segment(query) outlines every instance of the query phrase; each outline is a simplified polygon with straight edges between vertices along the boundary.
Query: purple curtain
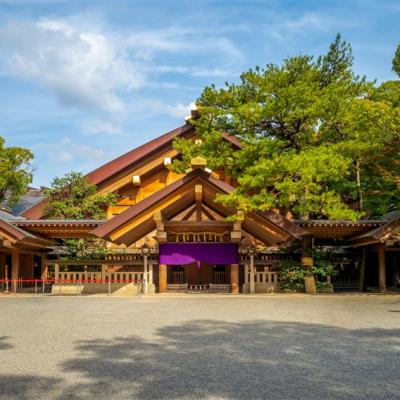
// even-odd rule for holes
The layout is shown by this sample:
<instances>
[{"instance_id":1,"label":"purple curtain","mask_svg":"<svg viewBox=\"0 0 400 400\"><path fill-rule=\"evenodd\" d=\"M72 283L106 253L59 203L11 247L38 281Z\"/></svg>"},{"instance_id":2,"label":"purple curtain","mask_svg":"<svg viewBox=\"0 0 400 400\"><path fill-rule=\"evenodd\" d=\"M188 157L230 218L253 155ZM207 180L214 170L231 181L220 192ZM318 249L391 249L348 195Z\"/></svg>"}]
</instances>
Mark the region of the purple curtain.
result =
<instances>
[{"instance_id":1,"label":"purple curtain","mask_svg":"<svg viewBox=\"0 0 400 400\"><path fill-rule=\"evenodd\" d=\"M196 262L199 266L200 260L209 264L238 264L238 245L234 243L165 243L159 245L159 260L160 264L171 265L181 265L190 264Z\"/></svg>"}]
</instances>

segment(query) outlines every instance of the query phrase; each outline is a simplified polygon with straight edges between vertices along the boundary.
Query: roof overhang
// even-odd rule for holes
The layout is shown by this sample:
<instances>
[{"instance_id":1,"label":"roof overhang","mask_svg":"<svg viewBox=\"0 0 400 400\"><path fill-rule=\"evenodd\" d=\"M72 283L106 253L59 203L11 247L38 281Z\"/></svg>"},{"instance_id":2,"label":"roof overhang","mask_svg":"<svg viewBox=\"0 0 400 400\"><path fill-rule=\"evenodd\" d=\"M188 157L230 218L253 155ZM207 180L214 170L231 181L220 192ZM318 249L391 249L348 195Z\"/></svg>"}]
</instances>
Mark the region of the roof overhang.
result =
<instances>
[{"instance_id":1,"label":"roof overhang","mask_svg":"<svg viewBox=\"0 0 400 400\"><path fill-rule=\"evenodd\" d=\"M301 227L311 235L316 238L323 239L350 239L357 235L363 234L383 225L385 222L381 220L350 221L344 220L295 220L294 222Z\"/></svg>"},{"instance_id":2,"label":"roof overhang","mask_svg":"<svg viewBox=\"0 0 400 400\"><path fill-rule=\"evenodd\" d=\"M104 220L19 220L12 223L15 227L21 228L33 233L43 235L49 238L78 238L93 237L92 230L104 223Z\"/></svg>"},{"instance_id":3,"label":"roof overhang","mask_svg":"<svg viewBox=\"0 0 400 400\"><path fill-rule=\"evenodd\" d=\"M46 238L39 235L33 234L10 223L0 219L0 236L3 241L4 246L4 241L8 242L12 247L35 247L44 248L50 246L55 243L47 238Z\"/></svg>"},{"instance_id":4,"label":"roof overhang","mask_svg":"<svg viewBox=\"0 0 400 400\"><path fill-rule=\"evenodd\" d=\"M205 205L222 216L227 217L236 213L235 209L214 201L218 193L226 194L231 192L234 188L224 182L214 178L208 173L201 169L194 169L185 176L150 196L94 229L92 233L102 238L121 244L130 245L151 232L157 227L153 218L154 212L161 212L166 219L173 218L196 202L194 186L203 185L203 201ZM242 223L242 229L268 245L274 245L294 239L302 235L304 230L283 217L271 211L267 213L253 212L247 213Z\"/></svg>"},{"instance_id":5,"label":"roof overhang","mask_svg":"<svg viewBox=\"0 0 400 400\"><path fill-rule=\"evenodd\" d=\"M363 246L375 244L381 244L385 243L390 240L393 236L395 234L399 235L400 225L400 212L394 212L392 216L386 221L381 221L381 225L369 231L362 234L356 236L352 239L352 243L355 247L359 246Z\"/></svg>"},{"instance_id":6,"label":"roof overhang","mask_svg":"<svg viewBox=\"0 0 400 400\"><path fill-rule=\"evenodd\" d=\"M123 179L133 169L143 168L147 171L150 160L156 162L154 168L160 167L155 159L159 155L163 155L169 149L173 150L173 140L178 137L189 138L195 136L195 127L189 123L188 123L164 134L122 155L107 163L86 175L90 183L95 184L101 192L102 189L109 191L112 186L112 182ZM37 219L41 218L44 209L48 203L48 200L43 200L24 211L21 215L29 219ZM226 133L222 133L222 139L231 143L234 147L238 149L242 147L241 143L233 136Z\"/></svg>"}]
</instances>

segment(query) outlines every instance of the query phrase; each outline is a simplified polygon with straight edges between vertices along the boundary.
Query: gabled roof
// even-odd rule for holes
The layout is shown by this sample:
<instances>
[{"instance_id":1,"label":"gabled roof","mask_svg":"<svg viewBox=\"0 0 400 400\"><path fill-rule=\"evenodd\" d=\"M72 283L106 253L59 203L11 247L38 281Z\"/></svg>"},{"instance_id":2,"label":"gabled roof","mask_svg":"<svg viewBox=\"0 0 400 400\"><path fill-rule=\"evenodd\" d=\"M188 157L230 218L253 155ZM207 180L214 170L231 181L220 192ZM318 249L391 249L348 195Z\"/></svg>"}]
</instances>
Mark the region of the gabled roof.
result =
<instances>
[{"instance_id":1,"label":"gabled roof","mask_svg":"<svg viewBox=\"0 0 400 400\"><path fill-rule=\"evenodd\" d=\"M178 137L189 137L194 136L194 126L186 122L186 124L164 134L112 160L86 175L90 183L98 185L124 170L133 166L149 157L155 152L168 147L172 147L173 140ZM20 214L29 219L38 219L42 217L42 211L46 204L46 200L42 200ZM241 148L240 142L233 136L223 133L222 135L223 139L228 141L237 148Z\"/></svg>"},{"instance_id":2,"label":"gabled roof","mask_svg":"<svg viewBox=\"0 0 400 400\"><path fill-rule=\"evenodd\" d=\"M185 124L154 139L120 156L101 166L87 175L88 180L92 183L97 185L106 179L123 169L141 160L142 158L147 157L154 151L168 144L172 144L173 139L177 137L185 135L194 131L193 125Z\"/></svg>"},{"instance_id":3,"label":"gabled roof","mask_svg":"<svg viewBox=\"0 0 400 400\"><path fill-rule=\"evenodd\" d=\"M153 219L153 212L160 209L165 216L171 218L181 212L194 203L194 184L202 184L204 188L204 203L222 216L226 216L234 214L236 210L214 202L217 193L230 193L235 188L222 181L214 178L208 173L201 169L195 169L182 178L174 182L109 220L92 231L97 236L129 245L138 240L155 229L155 223ZM251 212L247 213L242 225L243 229L265 243L270 244L276 244L297 238L303 234L304 230L276 213L272 211L267 213Z\"/></svg>"},{"instance_id":4,"label":"gabled roof","mask_svg":"<svg viewBox=\"0 0 400 400\"><path fill-rule=\"evenodd\" d=\"M25 219L21 220L17 220L10 222L14 226L28 231L31 233L37 233L49 238L75 238L90 237L92 236L91 231L102 224L105 220L70 220L66 219L58 220L28 220Z\"/></svg>"},{"instance_id":5,"label":"gabled roof","mask_svg":"<svg viewBox=\"0 0 400 400\"><path fill-rule=\"evenodd\" d=\"M90 182L97 185L106 179L107 179L116 173L143 159L143 158L148 157L155 151L165 146L172 146L172 141L176 138L194 135L194 127L188 123L184 125L166 133L138 147L107 163L88 174L87 177ZM240 148L241 146L240 142L233 136L232 136L225 133L221 136L226 140L232 143L235 147Z\"/></svg>"},{"instance_id":6,"label":"gabled roof","mask_svg":"<svg viewBox=\"0 0 400 400\"><path fill-rule=\"evenodd\" d=\"M0 209L4 211L4 212L8 212L15 216L20 216L24 211L29 209L33 207L37 204L41 202L45 197L42 188L37 188L29 187L25 193L19 198L19 200L15 206L11 207L8 205L9 194L7 194L5 199L0 205Z\"/></svg>"},{"instance_id":7,"label":"gabled roof","mask_svg":"<svg viewBox=\"0 0 400 400\"><path fill-rule=\"evenodd\" d=\"M44 247L52 245L53 243L52 241L37 235L35 235L20 228L15 226L11 223L4 220L0 218L0 237L9 240L13 244L25 245L37 247Z\"/></svg>"},{"instance_id":8,"label":"gabled roof","mask_svg":"<svg viewBox=\"0 0 400 400\"><path fill-rule=\"evenodd\" d=\"M370 231L357 236L352 239L353 245L358 246L379 243L384 243L386 239L388 239L395 229L400 227L400 211L396 211L390 213L383 217L385 219L380 226Z\"/></svg>"},{"instance_id":9,"label":"gabled roof","mask_svg":"<svg viewBox=\"0 0 400 400\"><path fill-rule=\"evenodd\" d=\"M6 210L2 209L0 209L0 218L1 220L9 222L9 221L24 220L24 218L19 216L14 215L10 212Z\"/></svg>"}]
</instances>

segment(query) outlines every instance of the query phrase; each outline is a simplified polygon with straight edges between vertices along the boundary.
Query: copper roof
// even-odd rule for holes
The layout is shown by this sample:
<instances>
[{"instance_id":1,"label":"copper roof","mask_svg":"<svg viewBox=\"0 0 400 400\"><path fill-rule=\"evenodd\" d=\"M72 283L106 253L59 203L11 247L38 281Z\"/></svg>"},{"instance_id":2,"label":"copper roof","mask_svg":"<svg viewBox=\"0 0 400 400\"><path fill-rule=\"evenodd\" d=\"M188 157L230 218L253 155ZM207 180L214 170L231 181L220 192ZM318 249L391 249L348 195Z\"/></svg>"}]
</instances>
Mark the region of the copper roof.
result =
<instances>
[{"instance_id":1,"label":"copper roof","mask_svg":"<svg viewBox=\"0 0 400 400\"><path fill-rule=\"evenodd\" d=\"M172 142L176 137L194 135L194 128L191 124L187 123L160 136L114 159L91 172L86 175L89 181L94 184L97 185L116 174L122 170L144 159L157 150L158 150L164 146L172 146ZM43 208L46 204L46 200L43 200L27 209L21 214L27 218L33 219L37 219L41 217ZM231 143L237 148L241 148L241 144L236 137L223 133L222 137Z\"/></svg>"}]
</instances>

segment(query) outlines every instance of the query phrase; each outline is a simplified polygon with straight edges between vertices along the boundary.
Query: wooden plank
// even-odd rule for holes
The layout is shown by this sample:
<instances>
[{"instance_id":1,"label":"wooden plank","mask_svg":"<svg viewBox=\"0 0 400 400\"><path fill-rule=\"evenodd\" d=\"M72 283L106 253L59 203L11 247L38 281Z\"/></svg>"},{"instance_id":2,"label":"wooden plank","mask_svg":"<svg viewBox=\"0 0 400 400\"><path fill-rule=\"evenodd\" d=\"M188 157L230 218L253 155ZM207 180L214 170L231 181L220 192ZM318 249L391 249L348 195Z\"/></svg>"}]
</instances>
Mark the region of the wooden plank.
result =
<instances>
[{"instance_id":1,"label":"wooden plank","mask_svg":"<svg viewBox=\"0 0 400 400\"><path fill-rule=\"evenodd\" d=\"M185 221L189 220L192 215L193 215L196 210L196 205L194 206L190 209L189 210L182 218L182 219L180 220Z\"/></svg>"},{"instance_id":2,"label":"wooden plank","mask_svg":"<svg viewBox=\"0 0 400 400\"><path fill-rule=\"evenodd\" d=\"M201 211L206 215L209 220L216 220L216 219L206 208L202 203L201 207Z\"/></svg>"}]
</instances>

